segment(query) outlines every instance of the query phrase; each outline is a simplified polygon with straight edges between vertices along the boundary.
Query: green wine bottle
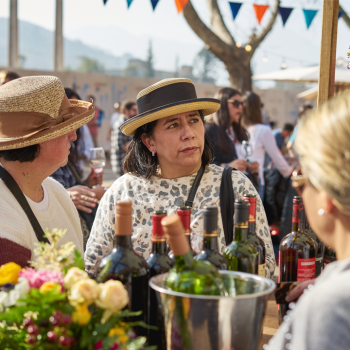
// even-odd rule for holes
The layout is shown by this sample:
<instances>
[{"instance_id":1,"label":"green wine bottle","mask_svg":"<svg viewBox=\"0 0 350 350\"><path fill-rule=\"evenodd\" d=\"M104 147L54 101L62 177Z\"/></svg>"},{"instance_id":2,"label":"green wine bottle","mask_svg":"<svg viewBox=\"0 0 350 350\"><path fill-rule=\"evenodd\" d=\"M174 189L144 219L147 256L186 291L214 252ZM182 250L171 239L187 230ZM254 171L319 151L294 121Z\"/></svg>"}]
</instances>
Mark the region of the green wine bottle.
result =
<instances>
[{"instance_id":1,"label":"green wine bottle","mask_svg":"<svg viewBox=\"0 0 350 350\"><path fill-rule=\"evenodd\" d=\"M249 202L241 199L236 199L234 206L235 206L234 223L235 233L233 242L228 246L226 248L224 254L228 262L229 271L238 271L255 274L258 274L258 253L255 247L247 241L248 227L249 206L250 206Z\"/></svg>"},{"instance_id":2,"label":"green wine bottle","mask_svg":"<svg viewBox=\"0 0 350 350\"><path fill-rule=\"evenodd\" d=\"M189 244L184 232L184 229L178 215L172 215L162 219L162 224L164 231L169 237L169 243L171 248L174 253L175 261L175 266L169 271L166 282L166 287L174 291L190 294L205 295L227 295L222 278L218 271L212 264L207 261L195 261L191 253Z\"/></svg>"}]
</instances>

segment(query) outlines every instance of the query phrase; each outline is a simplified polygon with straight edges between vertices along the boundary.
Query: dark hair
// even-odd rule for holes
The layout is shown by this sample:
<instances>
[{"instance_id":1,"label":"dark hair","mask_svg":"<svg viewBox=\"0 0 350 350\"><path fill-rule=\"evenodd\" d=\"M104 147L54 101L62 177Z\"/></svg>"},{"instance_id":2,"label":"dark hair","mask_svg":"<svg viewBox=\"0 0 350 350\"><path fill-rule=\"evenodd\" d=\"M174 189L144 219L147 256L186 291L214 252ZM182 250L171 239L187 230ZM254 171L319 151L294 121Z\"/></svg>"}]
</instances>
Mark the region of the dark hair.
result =
<instances>
[{"instance_id":1,"label":"dark hair","mask_svg":"<svg viewBox=\"0 0 350 350\"><path fill-rule=\"evenodd\" d=\"M40 145L38 144L34 144L36 145L33 145L22 148L8 150L4 150L0 151L0 158L2 158L6 161L18 161L21 163L28 162L32 162L39 156L40 152Z\"/></svg>"},{"instance_id":2,"label":"dark hair","mask_svg":"<svg viewBox=\"0 0 350 350\"><path fill-rule=\"evenodd\" d=\"M75 97L76 99L81 100L81 99L78 93L72 89L70 88L64 88L65 92L66 95L68 99L71 99Z\"/></svg>"},{"instance_id":3,"label":"dark hair","mask_svg":"<svg viewBox=\"0 0 350 350\"><path fill-rule=\"evenodd\" d=\"M231 144L228 139L225 135L226 131L232 126L235 136L236 140L241 143L242 141L247 140L249 137L247 132L241 124L241 117L239 122L233 122L231 123L227 100L231 98L235 95L241 95L240 91L227 87L223 88L216 93L214 97L220 100L221 104L220 108L217 112L213 114L212 119L213 122L220 127L220 132L219 143L218 147L224 152L230 152L231 148Z\"/></svg>"},{"instance_id":4,"label":"dark hair","mask_svg":"<svg viewBox=\"0 0 350 350\"><path fill-rule=\"evenodd\" d=\"M136 105L136 102L134 101L129 100L127 101L123 101L122 105L121 106L121 113L124 113L124 111L126 108L129 112L131 108L135 105Z\"/></svg>"},{"instance_id":5,"label":"dark hair","mask_svg":"<svg viewBox=\"0 0 350 350\"><path fill-rule=\"evenodd\" d=\"M243 104L242 119L245 125L263 124L263 120L261 110L261 101L259 95L258 95L251 91L247 91L243 96Z\"/></svg>"},{"instance_id":6,"label":"dark hair","mask_svg":"<svg viewBox=\"0 0 350 350\"><path fill-rule=\"evenodd\" d=\"M288 123L286 123L283 128L283 132L284 130L287 131L293 132L294 128L294 126L292 124Z\"/></svg>"},{"instance_id":7,"label":"dark hair","mask_svg":"<svg viewBox=\"0 0 350 350\"><path fill-rule=\"evenodd\" d=\"M307 103L303 104L300 108L299 106L298 115L298 119L299 119L308 111L314 108L313 107L310 103Z\"/></svg>"},{"instance_id":8,"label":"dark hair","mask_svg":"<svg viewBox=\"0 0 350 350\"><path fill-rule=\"evenodd\" d=\"M150 137L153 135L154 129L158 121L159 120L155 120L138 128L135 133L133 139L128 147L124 163L123 165L124 173L130 172L136 174L144 176L148 179L152 176L156 175L159 164L157 154L153 157L148 149L143 143L141 139L142 134L146 133ZM212 161L214 153L209 138L205 135L204 149L202 156L202 165L208 165ZM203 124L205 123L204 120L203 113L199 111Z\"/></svg>"}]
</instances>

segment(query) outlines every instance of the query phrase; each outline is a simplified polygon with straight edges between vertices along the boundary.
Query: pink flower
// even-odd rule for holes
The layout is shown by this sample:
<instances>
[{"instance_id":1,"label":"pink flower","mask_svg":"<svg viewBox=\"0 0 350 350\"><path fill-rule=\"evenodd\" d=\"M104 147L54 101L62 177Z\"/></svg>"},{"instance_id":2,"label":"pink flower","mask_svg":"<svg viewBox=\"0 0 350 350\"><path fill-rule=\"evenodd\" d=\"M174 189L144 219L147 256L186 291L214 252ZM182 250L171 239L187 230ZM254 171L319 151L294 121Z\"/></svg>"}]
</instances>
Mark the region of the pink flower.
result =
<instances>
[{"instance_id":1,"label":"pink flower","mask_svg":"<svg viewBox=\"0 0 350 350\"><path fill-rule=\"evenodd\" d=\"M21 271L19 275L27 279L31 288L35 288L39 289L45 282L50 282L59 283L62 287L63 285L63 277L61 272L49 270L42 270L42 269L37 271L33 269L26 269Z\"/></svg>"},{"instance_id":2,"label":"pink flower","mask_svg":"<svg viewBox=\"0 0 350 350\"><path fill-rule=\"evenodd\" d=\"M99 350L102 349L102 340L98 341L96 344L95 342L94 348L95 350Z\"/></svg>"}]
</instances>

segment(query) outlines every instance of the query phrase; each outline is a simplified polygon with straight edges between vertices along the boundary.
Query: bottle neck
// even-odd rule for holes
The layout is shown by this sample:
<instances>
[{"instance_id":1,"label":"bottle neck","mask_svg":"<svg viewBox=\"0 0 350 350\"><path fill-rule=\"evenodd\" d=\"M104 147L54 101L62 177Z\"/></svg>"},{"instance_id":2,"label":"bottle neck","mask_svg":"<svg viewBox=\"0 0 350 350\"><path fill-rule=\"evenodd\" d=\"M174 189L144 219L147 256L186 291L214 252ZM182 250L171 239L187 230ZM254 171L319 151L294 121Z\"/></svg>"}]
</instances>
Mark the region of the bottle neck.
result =
<instances>
[{"instance_id":1,"label":"bottle neck","mask_svg":"<svg viewBox=\"0 0 350 350\"><path fill-rule=\"evenodd\" d=\"M132 242L131 237L130 235L124 236L120 235L116 235L114 239L114 248L121 248L128 249L132 249Z\"/></svg>"},{"instance_id":2,"label":"bottle neck","mask_svg":"<svg viewBox=\"0 0 350 350\"><path fill-rule=\"evenodd\" d=\"M167 255L167 243L165 242L152 242L152 253L156 254Z\"/></svg>"},{"instance_id":3,"label":"bottle neck","mask_svg":"<svg viewBox=\"0 0 350 350\"><path fill-rule=\"evenodd\" d=\"M216 251L218 251L218 237L216 236L208 237L204 236L203 241L203 250Z\"/></svg>"},{"instance_id":4,"label":"bottle neck","mask_svg":"<svg viewBox=\"0 0 350 350\"><path fill-rule=\"evenodd\" d=\"M248 237L252 235L255 235L256 229L256 223L255 221L253 222L249 222L248 231Z\"/></svg>"},{"instance_id":5,"label":"bottle neck","mask_svg":"<svg viewBox=\"0 0 350 350\"><path fill-rule=\"evenodd\" d=\"M180 268L184 266L191 266L194 260L192 255L190 251L188 251L188 252L182 255L176 256L175 257L174 256L175 260L176 267Z\"/></svg>"},{"instance_id":6,"label":"bottle neck","mask_svg":"<svg viewBox=\"0 0 350 350\"><path fill-rule=\"evenodd\" d=\"M306 220L305 214L304 205L303 203L294 203L293 206L293 211L292 228L292 232L298 232L300 233L305 232Z\"/></svg>"},{"instance_id":7,"label":"bottle neck","mask_svg":"<svg viewBox=\"0 0 350 350\"><path fill-rule=\"evenodd\" d=\"M239 227L235 226L235 234L234 241L243 241L241 242L247 241L248 231L248 227Z\"/></svg>"}]
</instances>

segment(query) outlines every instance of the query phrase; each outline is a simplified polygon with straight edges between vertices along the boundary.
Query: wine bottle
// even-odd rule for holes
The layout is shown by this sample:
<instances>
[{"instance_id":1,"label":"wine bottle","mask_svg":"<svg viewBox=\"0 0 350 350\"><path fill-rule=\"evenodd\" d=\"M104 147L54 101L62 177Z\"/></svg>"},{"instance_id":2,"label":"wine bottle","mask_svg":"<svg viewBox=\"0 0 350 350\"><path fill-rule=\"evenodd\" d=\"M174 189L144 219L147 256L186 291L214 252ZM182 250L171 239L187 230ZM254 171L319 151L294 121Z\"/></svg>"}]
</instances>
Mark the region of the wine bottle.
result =
<instances>
[{"instance_id":1,"label":"wine bottle","mask_svg":"<svg viewBox=\"0 0 350 350\"><path fill-rule=\"evenodd\" d=\"M193 257L196 255L196 252L192 249L191 244L191 226L190 228L191 222L191 212L192 208L188 206L182 206L177 209L177 214L180 218L181 221L184 228L186 237L189 243L191 253ZM171 250L169 253L169 257L173 260L174 260L174 254Z\"/></svg>"},{"instance_id":2,"label":"wine bottle","mask_svg":"<svg viewBox=\"0 0 350 350\"><path fill-rule=\"evenodd\" d=\"M167 215L166 211L156 211L152 217L153 221L152 234L152 252L146 260L150 271L150 278L157 275L168 272L174 265L174 261L167 256L167 243L161 223L161 220ZM166 349L166 341L164 324L164 320L156 298L156 293L153 289L149 287L148 294L149 301L148 302L148 323L149 325L158 327L158 331L151 329L148 332L148 345L156 345L160 349Z\"/></svg>"},{"instance_id":3,"label":"wine bottle","mask_svg":"<svg viewBox=\"0 0 350 350\"><path fill-rule=\"evenodd\" d=\"M324 258L324 267L325 267L330 263L337 260L336 256L336 252L330 247L325 247Z\"/></svg>"},{"instance_id":4,"label":"wine bottle","mask_svg":"<svg viewBox=\"0 0 350 350\"><path fill-rule=\"evenodd\" d=\"M324 253L325 247L323 243L318 238L311 228L307 219L306 217L305 224L305 233L313 239L316 244L316 257L315 274L315 278L317 278L321 273L323 269L324 261Z\"/></svg>"},{"instance_id":5,"label":"wine bottle","mask_svg":"<svg viewBox=\"0 0 350 350\"><path fill-rule=\"evenodd\" d=\"M224 255L228 262L229 270L245 272L253 274L258 274L258 253L255 247L247 241L248 229L249 202L241 199L236 199L234 206L235 210L234 217L234 226L235 232L234 239L230 245L226 247Z\"/></svg>"},{"instance_id":6,"label":"wine bottle","mask_svg":"<svg viewBox=\"0 0 350 350\"><path fill-rule=\"evenodd\" d=\"M249 211L249 219L248 236L247 240L255 247L258 253L258 275L264 277L266 276L266 251L265 244L262 238L260 238L256 232L256 203L257 199L256 195L252 194L248 194L243 197L243 200L247 200L250 204Z\"/></svg>"},{"instance_id":7,"label":"wine bottle","mask_svg":"<svg viewBox=\"0 0 350 350\"><path fill-rule=\"evenodd\" d=\"M162 219L162 224L164 231L169 237L169 244L174 253L175 261L175 266L169 271L166 282L166 287L174 291L190 294L205 295L227 295L222 278L215 266L207 261L197 260L199 261L194 260L190 248L188 241L184 233L184 230L178 215L172 215Z\"/></svg>"},{"instance_id":8,"label":"wine bottle","mask_svg":"<svg viewBox=\"0 0 350 350\"><path fill-rule=\"evenodd\" d=\"M98 268L97 277L97 282L101 283L111 279L118 280L123 283L129 294L129 302L128 309L131 311L142 311L142 315L132 317L130 321L143 321L147 323L147 319L148 306L147 299L149 272L148 266L145 260L133 250L131 238L132 228L132 206L131 201L121 201L116 203L116 221L114 243L114 247L111 253L102 259ZM147 330L137 325L134 329L137 335L147 336Z\"/></svg>"},{"instance_id":9,"label":"wine bottle","mask_svg":"<svg viewBox=\"0 0 350 350\"><path fill-rule=\"evenodd\" d=\"M221 270L228 270L228 266L227 261L223 255L218 252L218 207L204 207L203 214L204 227L203 232L203 249L199 254L194 257L195 260L203 260L208 261L214 265L217 268Z\"/></svg>"}]
</instances>

